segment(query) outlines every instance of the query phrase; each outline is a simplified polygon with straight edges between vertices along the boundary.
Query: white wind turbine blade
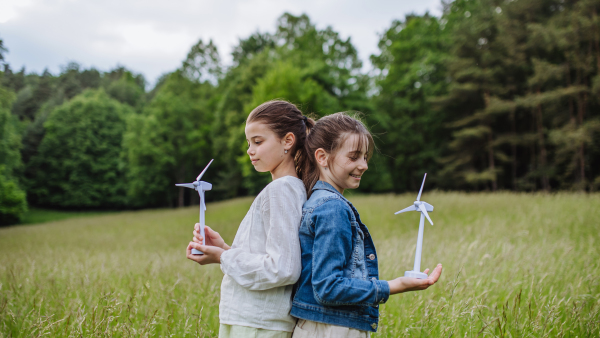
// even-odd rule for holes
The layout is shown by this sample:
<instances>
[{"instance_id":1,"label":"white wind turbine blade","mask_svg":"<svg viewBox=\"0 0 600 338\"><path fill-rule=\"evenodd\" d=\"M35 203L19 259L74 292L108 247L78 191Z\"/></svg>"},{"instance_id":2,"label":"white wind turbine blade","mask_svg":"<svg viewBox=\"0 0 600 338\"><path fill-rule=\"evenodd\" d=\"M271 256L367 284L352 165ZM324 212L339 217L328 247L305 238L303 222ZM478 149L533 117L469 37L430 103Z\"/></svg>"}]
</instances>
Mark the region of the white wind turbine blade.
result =
<instances>
[{"instance_id":1,"label":"white wind turbine blade","mask_svg":"<svg viewBox=\"0 0 600 338\"><path fill-rule=\"evenodd\" d=\"M215 159L211 159L211 160L201 173L199 175L196 179L196 181L199 181L210 165L214 160Z\"/></svg>"},{"instance_id":2,"label":"white wind turbine blade","mask_svg":"<svg viewBox=\"0 0 600 338\"><path fill-rule=\"evenodd\" d=\"M193 183L188 183L184 184L176 184L176 186L185 187L193 189L195 189L195 187Z\"/></svg>"},{"instance_id":3,"label":"white wind turbine blade","mask_svg":"<svg viewBox=\"0 0 600 338\"><path fill-rule=\"evenodd\" d=\"M397 212L395 212L395 214L399 214L404 212L413 211L417 211L416 207L413 205L411 206L410 206Z\"/></svg>"},{"instance_id":4,"label":"white wind turbine blade","mask_svg":"<svg viewBox=\"0 0 600 338\"><path fill-rule=\"evenodd\" d=\"M429 216L425 207L422 203L421 205L420 203L419 208L423 215L424 214L427 219L431 224L432 226L433 224L433 223Z\"/></svg>"},{"instance_id":5,"label":"white wind turbine blade","mask_svg":"<svg viewBox=\"0 0 600 338\"><path fill-rule=\"evenodd\" d=\"M420 201L420 199L422 192L423 188L427 173L425 173L423 181L418 195L417 200L418 201Z\"/></svg>"}]
</instances>

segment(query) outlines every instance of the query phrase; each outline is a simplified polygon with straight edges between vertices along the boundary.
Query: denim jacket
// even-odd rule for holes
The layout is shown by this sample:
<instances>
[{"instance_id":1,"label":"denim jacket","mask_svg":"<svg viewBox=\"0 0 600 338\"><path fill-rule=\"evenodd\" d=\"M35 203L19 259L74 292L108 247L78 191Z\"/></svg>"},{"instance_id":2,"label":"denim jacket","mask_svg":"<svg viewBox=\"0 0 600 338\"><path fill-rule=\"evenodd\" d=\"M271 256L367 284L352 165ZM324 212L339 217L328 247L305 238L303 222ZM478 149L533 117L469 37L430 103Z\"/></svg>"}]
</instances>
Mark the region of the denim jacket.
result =
<instances>
[{"instance_id":1,"label":"denim jacket","mask_svg":"<svg viewBox=\"0 0 600 338\"><path fill-rule=\"evenodd\" d=\"M291 315L297 318L374 332L377 330L379 317L378 305L386 302L390 294L388 282L378 280L378 263L375 248L367 227L361 221L359 215L353 205L328 183L319 180L314 186L311 197L304 205L299 234L302 256L302 270L300 279L297 283L292 305Z\"/></svg>"}]
</instances>

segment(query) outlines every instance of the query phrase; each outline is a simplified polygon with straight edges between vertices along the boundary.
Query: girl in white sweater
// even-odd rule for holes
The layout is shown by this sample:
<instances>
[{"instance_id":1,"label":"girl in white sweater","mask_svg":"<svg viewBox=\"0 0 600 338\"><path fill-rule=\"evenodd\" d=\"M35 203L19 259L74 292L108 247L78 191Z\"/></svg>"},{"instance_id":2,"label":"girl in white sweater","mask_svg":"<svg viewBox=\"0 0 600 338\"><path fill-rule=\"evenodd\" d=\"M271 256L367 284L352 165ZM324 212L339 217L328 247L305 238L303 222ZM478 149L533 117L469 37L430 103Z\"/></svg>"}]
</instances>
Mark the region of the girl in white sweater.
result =
<instances>
[{"instance_id":1,"label":"girl in white sweater","mask_svg":"<svg viewBox=\"0 0 600 338\"><path fill-rule=\"evenodd\" d=\"M193 241L187 246L187 258L201 264L219 263L224 274L221 286L221 297L219 309L220 326L219 337L249 337L290 338L296 321L290 314L292 289L301 272L301 256L298 231L302 215L302 206L308 197L302 181L301 163L306 159L304 140L315 122L306 116L293 104L283 101L270 101L260 105L251 112L246 122L245 132L250 160L257 171L271 173L273 181L259 193L239 227L231 247L226 244L218 233L207 226L205 230L207 244L203 246L197 223ZM191 255L192 248L202 251L204 255Z\"/></svg>"}]
</instances>

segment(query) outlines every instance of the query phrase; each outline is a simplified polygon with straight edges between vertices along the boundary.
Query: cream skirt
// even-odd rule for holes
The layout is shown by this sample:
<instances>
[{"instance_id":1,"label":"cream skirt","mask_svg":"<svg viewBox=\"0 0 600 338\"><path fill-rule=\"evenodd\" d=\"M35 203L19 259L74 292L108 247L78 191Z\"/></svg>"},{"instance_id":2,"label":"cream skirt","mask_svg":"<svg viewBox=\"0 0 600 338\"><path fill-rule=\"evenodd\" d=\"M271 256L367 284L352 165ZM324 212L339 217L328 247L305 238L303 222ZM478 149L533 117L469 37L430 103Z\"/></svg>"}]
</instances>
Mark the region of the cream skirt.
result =
<instances>
[{"instance_id":1,"label":"cream skirt","mask_svg":"<svg viewBox=\"0 0 600 338\"><path fill-rule=\"evenodd\" d=\"M293 331L293 338L370 338L370 332L355 329L351 328L321 323L300 319L299 319Z\"/></svg>"},{"instance_id":2,"label":"cream skirt","mask_svg":"<svg viewBox=\"0 0 600 338\"><path fill-rule=\"evenodd\" d=\"M292 336L292 332L278 331L268 330L236 325L220 324L219 333L219 338L289 338Z\"/></svg>"}]
</instances>

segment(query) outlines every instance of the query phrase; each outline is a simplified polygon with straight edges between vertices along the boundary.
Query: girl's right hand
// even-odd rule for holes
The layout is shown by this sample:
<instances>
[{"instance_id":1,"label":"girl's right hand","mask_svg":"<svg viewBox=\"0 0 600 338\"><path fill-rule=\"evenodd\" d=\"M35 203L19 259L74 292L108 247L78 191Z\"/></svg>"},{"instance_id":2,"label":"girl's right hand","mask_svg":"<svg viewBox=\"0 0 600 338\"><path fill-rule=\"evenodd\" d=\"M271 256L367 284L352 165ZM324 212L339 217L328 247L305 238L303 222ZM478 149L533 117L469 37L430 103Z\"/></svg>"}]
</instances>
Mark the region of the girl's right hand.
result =
<instances>
[{"instance_id":1,"label":"girl's right hand","mask_svg":"<svg viewBox=\"0 0 600 338\"><path fill-rule=\"evenodd\" d=\"M209 226L205 226L205 232L206 240L204 244L208 246L215 246L221 248L225 250L229 250L230 248L224 241L218 232L212 230ZM197 243L202 244L202 237L200 234L200 224L196 222L193 233L194 237L193 236L193 241Z\"/></svg>"},{"instance_id":2,"label":"girl's right hand","mask_svg":"<svg viewBox=\"0 0 600 338\"><path fill-rule=\"evenodd\" d=\"M442 272L442 264L438 264L431 274L425 279L421 279L406 277L400 277L395 279L388 282L390 289L390 294L394 294L406 292L411 291L415 291L424 290L437 282ZM423 272L426 274L430 271L427 269Z\"/></svg>"}]
</instances>

